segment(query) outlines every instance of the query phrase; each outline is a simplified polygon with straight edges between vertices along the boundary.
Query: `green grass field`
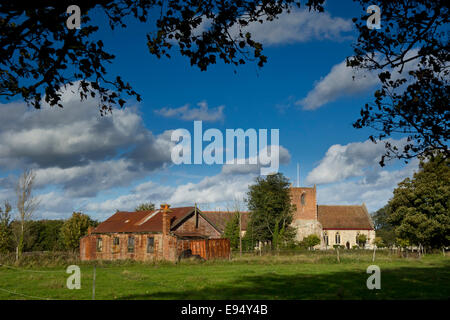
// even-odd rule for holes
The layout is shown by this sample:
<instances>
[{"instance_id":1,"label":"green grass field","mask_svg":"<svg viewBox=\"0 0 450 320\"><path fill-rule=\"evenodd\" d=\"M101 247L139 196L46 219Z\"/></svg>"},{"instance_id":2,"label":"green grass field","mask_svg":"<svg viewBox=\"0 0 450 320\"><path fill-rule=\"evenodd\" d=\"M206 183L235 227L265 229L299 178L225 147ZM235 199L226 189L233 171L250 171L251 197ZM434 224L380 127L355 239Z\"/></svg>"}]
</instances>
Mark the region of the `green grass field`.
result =
<instances>
[{"instance_id":1,"label":"green grass field","mask_svg":"<svg viewBox=\"0 0 450 320\"><path fill-rule=\"evenodd\" d=\"M371 252L341 254L341 263L337 262L334 253L311 252L293 255L267 256L260 257L251 255L235 258L230 261L184 262L177 264L164 263L146 264L127 261L98 263L96 267L96 299L446 299L450 298L450 258L442 255L427 255L421 258L403 258L378 252L376 262L371 262ZM41 267L43 266L8 268L4 266L0 267L0 299L92 299L93 264L81 263L81 290L69 290L66 286L66 280L69 275L65 273L65 266ZM367 267L374 264L381 268L381 290L367 290L366 281L369 276L366 272Z\"/></svg>"}]
</instances>

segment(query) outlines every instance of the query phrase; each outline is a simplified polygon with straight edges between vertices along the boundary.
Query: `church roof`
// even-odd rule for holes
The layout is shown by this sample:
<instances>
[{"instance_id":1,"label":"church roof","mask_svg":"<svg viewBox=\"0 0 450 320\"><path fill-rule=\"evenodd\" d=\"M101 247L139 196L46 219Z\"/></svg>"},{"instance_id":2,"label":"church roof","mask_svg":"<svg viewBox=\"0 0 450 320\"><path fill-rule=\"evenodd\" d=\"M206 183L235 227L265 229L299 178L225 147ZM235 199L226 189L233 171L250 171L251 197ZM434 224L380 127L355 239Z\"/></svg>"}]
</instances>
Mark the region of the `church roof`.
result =
<instances>
[{"instance_id":1,"label":"church roof","mask_svg":"<svg viewBox=\"0 0 450 320\"><path fill-rule=\"evenodd\" d=\"M370 230L374 229L372 220L364 204L362 205L318 205L318 219L321 224L323 229L347 229Z\"/></svg>"}]
</instances>

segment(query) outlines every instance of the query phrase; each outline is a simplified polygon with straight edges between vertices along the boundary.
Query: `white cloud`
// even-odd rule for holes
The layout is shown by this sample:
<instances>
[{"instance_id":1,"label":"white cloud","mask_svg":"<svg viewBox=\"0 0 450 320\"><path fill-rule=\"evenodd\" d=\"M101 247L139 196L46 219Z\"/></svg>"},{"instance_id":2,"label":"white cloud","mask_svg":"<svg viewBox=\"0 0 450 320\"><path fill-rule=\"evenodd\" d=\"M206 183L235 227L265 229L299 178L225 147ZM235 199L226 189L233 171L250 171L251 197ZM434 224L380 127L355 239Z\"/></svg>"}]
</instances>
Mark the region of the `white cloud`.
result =
<instances>
[{"instance_id":1,"label":"white cloud","mask_svg":"<svg viewBox=\"0 0 450 320\"><path fill-rule=\"evenodd\" d=\"M167 131L156 136L144 126L142 119L136 108L114 109L112 115L100 116L96 99L90 98L81 102L78 95L71 91L75 88L69 86L63 93L63 109L52 107L44 104L41 110L30 109L21 103L0 104L0 117L2 121L0 128L0 167L3 172L26 168L35 168L37 176L36 187L45 187L51 185L62 188L68 195L76 197L94 196L100 191L119 186L125 186L138 177L165 166L171 161L170 150L174 143L170 141L171 132ZM10 180L0 179L0 187L11 188Z\"/></svg>"},{"instance_id":2,"label":"white cloud","mask_svg":"<svg viewBox=\"0 0 450 320\"><path fill-rule=\"evenodd\" d=\"M224 209L236 199L243 200L248 190L248 187L260 173L260 166L247 164L249 161L247 157L246 164L238 165L223 165L221 170L217 175L203 177L199 182L195 183L190 182L175 186L171 186L160 184L150 181L142 183L137 186L128 194L120 196L115 199L111 199L98 203L91 203L85 207L91 211L96 212L106 217L117 209L124 210L133 210L137 204L144 202L152 202L157 205L161 203L168 203L174 206L190 206L196 203L204 210L212 206ZM280 145L280 164L287 164L290 160L290 155L288 150Z\"/></svg>"},{"instance_id":3,"label":"white cloud","mask_svg":"<svg viewBox=\"0 0 450 320\"><path fill-rule=\"evenodd\" d=\"M167 201L168 196L173 192L174 188L169 186L162 185L151 181L150 181L137 185L129 194L122 195L118 197L100 202L90 202L86 204L85 209L90 212L93 212L100 217L104 218L108 217L117 210L132 211L141 203L151 202L157 205L163 202Z\"/></svg>"},{"instance_id":4,"label":"white cloud","mask_svg":"<svg viewBox=\"0 0 450 320\"><path fill-rule=\"evenodd\" d=\"M377 210L385 205L393 195L393 191L401 181L408 177L412 177L413 173L418 170L418 160L413 160L408 165L401 169L397 170L379 170L375 179L364 176L358 178L318 187L318 204L349 205L360 204L365 203L369 211L372 212Z\"/></svg>"},{"instance_id":5,"label":"white cloud","mask_svg":"<svg viewBox=\"0 0 450 320\"><path fill-rule=\"evenodd\" d=\"M349 37L346 33L352 30L352 23L350 19L345 19L338 17L333 17L328 13L325 12L321 13L304 9L293 8L290 13L282 13L279 18L272 21L266 21L263 23L255 22L251 23L243 29L243 34L250 31L253 39L266 45L278 45L326 39L326 40L341 41ZM238 35L236 27L231 34Z\"/></svg>"},{"instance_id":6,"label":"white cloud","mask_svg":"<svg viewBox=\"0 0 450 320\"><path fill-rule=\"evenodd\" d=\"M328 74L317 82L312 90L303 98L297 101L295 105L301 105L306 110L312 110L317 109L330 102L332 102L344 96L354 95L366 92L380 83L378 76L378 72L370 71L366 69L358 69L346 66L346 60L333 66ZM418 67L418 60L416 59L406 63L402 70L400 67L395 70L385 69L391 72L392 80L396 80L401 76L407 76L408 72ZM416 55L418 51L417 48L409 51L405 57L405 60ZM381 65L384 58L380 56L373 56ZM396 89L403 90L405 85Z\"/></svg>"},{"instance_id":7,"label":"white cloud","mask_svg":"<svg viewBox=\"0 0 450 320\"><path fill-rule=\"evenodd\" d=\"M388 169L388 166L382 168L379 164L381 157L385 151L384 143L379 143L375 144L369 140L364 142L356 142L345 145L332 145L327 151L324 157L320 162L308 175L306 179L307 184L318 184L318 204L341 205L348 205L365 203L370 211L374 211L385 205L392 196L392 192L396 188L398 183L407 177L411 177L414 171L418 170L418 159L412 161L407 165L399 169ZM397 140L389 139L389 142L394 145L400 146L405 143L405 139ZM388 164L392 165L394 163L390 162Z\"/></svg>"},{"instance_id":8,"label":"white cloud","mask_svg":"<svg viewBox=\"0 0 450 320\"><path fill-rule=\"evenodd\" d=\"M257 175L252 173L248 174L235 175L225 174L221 172L219 174L202 178L198 183L187 183L176 186L172 186L164 185L150 181L141 184L136 187L129 193L113 199L109 199L98 203L91 202L85 207L87 211L94 212L96 216L105 218L109 216L117 210L133 210L139 203L148 202L155 203L157 206L162 203L168 203L172 206L193 206L196 202L202 210L213 204L225 204L231 202L236 198L242 200L247 192L249 184L253 183L254 179Z\"/></svg>"},{"instance_id":9,"label":"white cloud","mask_svg":"<svg viewBox=\"0 0 450 320\"><path fill-rule=\"evenodd\" d=\"M314 110L345 95L352 95L364 92L374 86L378 83L377 75L364 70L356 70L346 66L346 62L344 61L332 67L331 71L323 78L315 84L314 88L308 93L306 97L296 102L297 105L301 105L306 110Z\"/></svg>"},{"instance_id":10,"label":"white cloud","mask_svg":"<svg viewBox=\"0 0 450 320\"><path fill-rule=\"evenodd\" d=\"M380 142L376 144L369 140L362 142L356 142L345 145L336 144L331 146L327 151L324 158L320 161L319 165L312 170L307 176L306 181L309 184L323 184L337 182L352 177L356 177L365 175L369 178L374 175L373 171L379 169L379 162L385 151L385 144ZM405 143L405 139L399 140L395 140L389 139L388 141L393 145L400 146Z\"/></svg>"},{"instance_id":11,"label":"white cloud","mask_svg":"<svg viewBox=\"0 0 450 320\"><path fill-rule=\"evenodd\" d=\"M222 172L225 174L245 174L252 173L256 174L261 172L261 167L265 167L259 162L258 157L252 157L252 159L246 158L244 164L238 164L237 161L238 159L236 158L229 163L222 166ZM291 156L288 150L282 146L279 146L278 152L279 158L279 164L287 164L291 161ZM260 154L267 154L267 148L264 148ZM257 162L257 164L251 164L251 162ZM271 147L269 146L269 152Z\"/></svg>"},{"instance_id":12,"label":"white cloud","mask_svg":"<svg viewBox=\"0 0 450 320\"><path fill-rule=\"evenodd\" d=\"M198 120L214 122L215 121L220 121L224 119L224 113L223 115L224 105L209 109L208 104L204 101L197 103L198 108L191 108L189 104L183 106L178 108L168 108L166 107L155 111L155 113L161 116L168 118L176 118L181 119L187 121Z\"/></svg>"}]
</instances>

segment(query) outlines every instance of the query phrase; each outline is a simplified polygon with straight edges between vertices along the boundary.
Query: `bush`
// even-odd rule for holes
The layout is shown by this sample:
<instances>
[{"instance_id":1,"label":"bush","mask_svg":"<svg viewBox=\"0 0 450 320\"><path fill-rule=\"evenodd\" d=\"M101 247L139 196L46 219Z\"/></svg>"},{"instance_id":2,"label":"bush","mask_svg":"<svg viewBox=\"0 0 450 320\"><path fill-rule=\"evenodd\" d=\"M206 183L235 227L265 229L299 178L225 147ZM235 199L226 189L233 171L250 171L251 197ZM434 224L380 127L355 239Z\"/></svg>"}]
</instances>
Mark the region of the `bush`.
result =
<instances>
[{"instance_id":1,"label":"bush","mask_svg":"<svg viewBox=\"0 0 450 320\"><path fill-rule=\"evenodd\" d=\"M363 234L359 234L356 239L357 242L359 246L364 248L365 245L367 240L367 236Z\"/></svg>"},{"instance_id":2,"label":"bush","mask_svg":"<svg viewBox=\"0 0 450 320\"><path fill-rule=\"evenodd\" d=\"M309 248L311 251L313 247L319 244L320 244L320 239L317 235L313 234L309 235L302 240L301 244L305 247Z\"/></svg>"}]
</instances>

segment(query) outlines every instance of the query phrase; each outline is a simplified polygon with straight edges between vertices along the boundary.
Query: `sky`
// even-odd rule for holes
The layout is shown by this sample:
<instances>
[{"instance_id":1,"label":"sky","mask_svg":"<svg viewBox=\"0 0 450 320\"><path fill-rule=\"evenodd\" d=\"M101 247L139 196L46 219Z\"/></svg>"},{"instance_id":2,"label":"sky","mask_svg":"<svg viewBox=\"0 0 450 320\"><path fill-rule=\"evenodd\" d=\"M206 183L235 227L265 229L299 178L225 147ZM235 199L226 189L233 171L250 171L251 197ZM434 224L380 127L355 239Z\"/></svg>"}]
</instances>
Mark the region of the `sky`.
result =
<instances>
[{"instance_id":1,"label":"sky","mask_svg":"<svg viewBox=\"0 0 450 320\"><path fill-rule=\"evenodd\" d=\"M81 101L69 86L63 93L64 109L45 106L40 110L34 110L19 99L0 103L0 201L15 203L15 186L19 174L26 168L33 168L36 174L35 194L41 202L34 218L43 219L67 218L76 210L103 221L117 210L132 210L142 202L167 203L173 206L192 206L196 202L201 210L231 210L237 201L244 210L246 193L260 173L258 166L234 166L215 164L173 164L170 153L176 142L171 141L171 131L181 128L193 132L194 120L202 120L203 129L216 128L225 134L226 129L279 129L280 157L279 171L297 185L297 163L300 167L300 186L317 186L319 204L365 204L371 213L385 205L399 182L417 171L418 161L403 162L395 159L382 168L378 163L384 151L384 144L373 144L367 137L375 132L370 129L356 129L351 125L358 119L361 106L370 101L377 86L376 75L361 71L357 72L345 66L345 58L353 54L352 47L357 35L351 19L362 15L366 9L351 1L326 2L324 13L309 12L303 8L294 10L273 22L249 26L252 36L263 43L268 62L262 69L251 62L238 67L217 63L204 72L190 65L189 60L173 51L172 59L154 57L148 53L145 35L151 26L133 21L126 29L110 30L103 15L96 12L92 19L102 27L95 37L104 41L105 50L117 56L108 67L110 76L122 75L142 97L141 103L130 99L122 109L114 109L112 114L101 117L95 99ZM403 137L396 137L390 142L401 145Z\"/></svg>"}]
</instances>

